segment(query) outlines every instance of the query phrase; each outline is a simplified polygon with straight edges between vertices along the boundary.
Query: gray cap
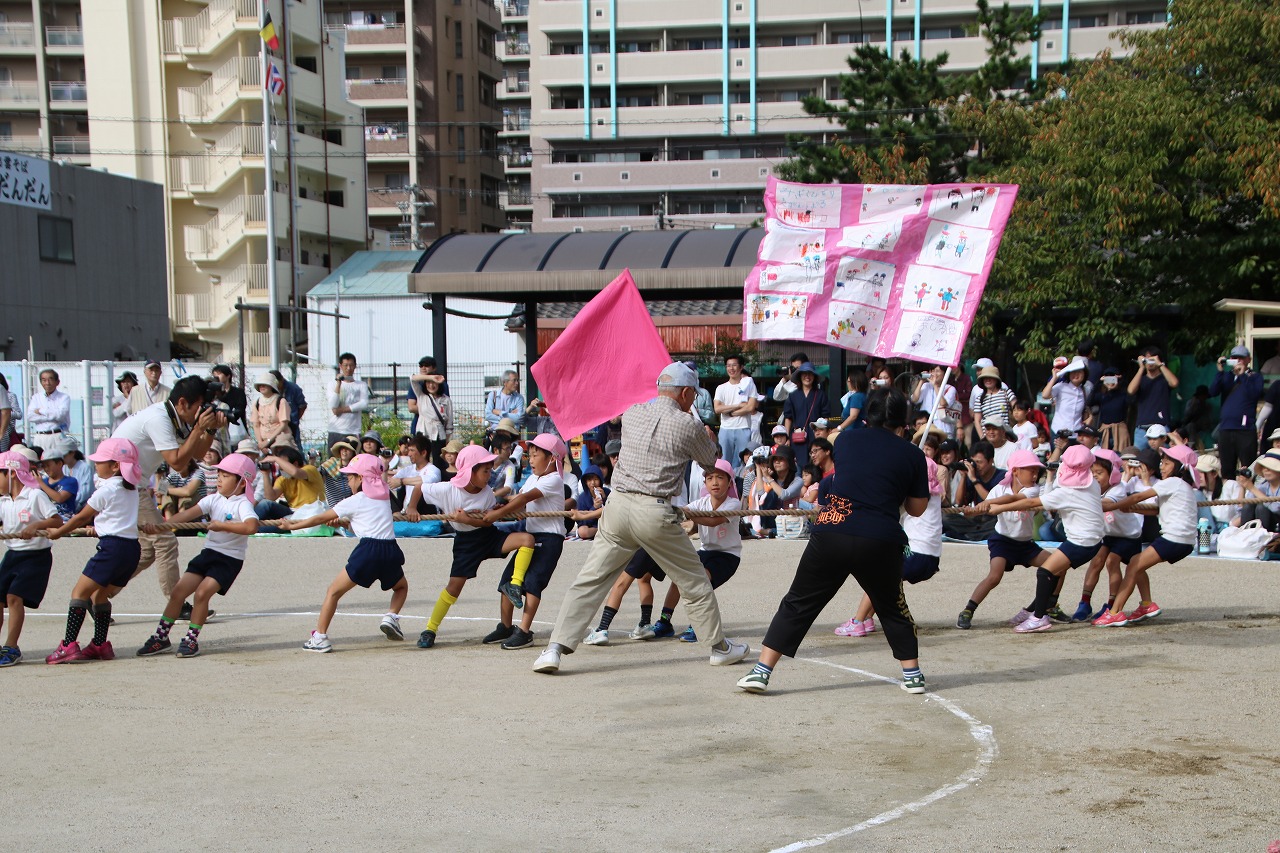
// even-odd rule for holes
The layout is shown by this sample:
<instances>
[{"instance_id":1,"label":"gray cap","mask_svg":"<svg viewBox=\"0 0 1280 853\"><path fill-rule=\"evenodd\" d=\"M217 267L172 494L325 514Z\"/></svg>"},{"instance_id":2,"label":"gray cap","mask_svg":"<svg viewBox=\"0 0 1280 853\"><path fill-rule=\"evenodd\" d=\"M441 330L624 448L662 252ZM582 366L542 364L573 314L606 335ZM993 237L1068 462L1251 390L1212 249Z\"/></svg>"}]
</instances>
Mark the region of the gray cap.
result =
<instances>
[{"instance_id":1,"label":"gray cap","mask_svg":"<svg viewBox=\"0 0 1280 853\"><path fill-rule=\"evenodd\" d=\"M658 388L665 388L698 387L698 374L682 362L674 362L663 369L657 380Z\"/></svg>"},{"instance_id":2,"label":"gray cap","mask_svg":"<svg viewBox=\"0 0 1280 853\"><path fill-rule=\"evenodd\" d=\"M1245 345L1236 345L1230 352L1230 357L1235 358L1251 358L1250 350Z\"/></svg>"},{"instance_id":3,"label":"gray cap","mask_svg":"<svg viewBox=\"0 0 1280 853\"><path fill-rule=\"evenodd\" d=\"M620 439L614 439L607 442L604 449L606 456L615 456L620 454L622 443Z\"/></svg>"},{"instance_id":4,"label":"gray cap","mask_svg":"<svg viewBox=\"0 0 1280 853\"><path fill-rule=\"evenodd\" d=\"M51 445L47 450L44 458L63 457L72 452L78 450L78 443L72 438L68 437L64 437Z\"/></svg>"}]
</instances>

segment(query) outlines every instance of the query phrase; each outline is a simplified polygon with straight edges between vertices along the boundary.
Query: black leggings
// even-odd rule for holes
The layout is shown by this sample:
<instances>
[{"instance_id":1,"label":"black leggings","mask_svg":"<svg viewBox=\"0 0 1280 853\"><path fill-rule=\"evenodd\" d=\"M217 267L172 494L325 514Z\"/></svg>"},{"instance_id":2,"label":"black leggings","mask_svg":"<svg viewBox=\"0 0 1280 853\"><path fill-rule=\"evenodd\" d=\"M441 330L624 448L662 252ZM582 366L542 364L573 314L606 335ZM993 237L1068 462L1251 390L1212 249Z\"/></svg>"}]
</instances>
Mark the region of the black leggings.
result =
<instances>
[{"instance_id":1,"label":"black leggings","mask_svg":"<svg viewBox=\"0 0 1280 853\"><path fill-rule=\"evenodd\" d=\"M918 658L916 628L902 591L903 545L891 542L843 534L818 528L814 530L800 561L790 588L782 600L764 639L764 645L792 658L805 635L824 608L838 592L851 574L871 600L895 658L899 661Z\"/></svg>"}]
</instances>

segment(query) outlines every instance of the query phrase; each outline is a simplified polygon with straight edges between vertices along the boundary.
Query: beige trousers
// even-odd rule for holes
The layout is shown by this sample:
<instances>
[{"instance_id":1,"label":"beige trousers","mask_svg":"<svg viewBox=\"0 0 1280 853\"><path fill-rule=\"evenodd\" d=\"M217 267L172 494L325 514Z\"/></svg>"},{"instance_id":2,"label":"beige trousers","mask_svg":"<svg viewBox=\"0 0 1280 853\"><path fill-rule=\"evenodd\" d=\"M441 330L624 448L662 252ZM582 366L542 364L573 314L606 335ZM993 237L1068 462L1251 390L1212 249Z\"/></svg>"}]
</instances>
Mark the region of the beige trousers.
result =
<instances>
[{"instance_id":1,"label":"beige trousers","mask_svg":"<svg viewBox=\"0 0 1280 853\"><path fill-rule=\"evenodd\" d=\"M155 534L149 534L139 531L138 535L141 552L139 563L133 577L135 577L155 563L162 594L168 599L179 580L178 542L175 534L171 531ZM162 524L164 520L158 509L152 492L145 488L138 488L139 503L138 522L140 527L147 524Z\"/></svg>"},{"instance_id":2,"label":"beige trousers","mask_svg":"<svg viewBox=\"0 0 1280 853\"><path fill-rule=\"evenodd\" d=\"M725 639L717 599L693 545L680 525L683 515L666 500L614 491L608 499L587 562L567 592L561 606L551 640L571 650L576 648L588 631L612 585L637 549L643 548L679 587L688 617L700 641L715 646Z\"/></svg>"}]
</instances>

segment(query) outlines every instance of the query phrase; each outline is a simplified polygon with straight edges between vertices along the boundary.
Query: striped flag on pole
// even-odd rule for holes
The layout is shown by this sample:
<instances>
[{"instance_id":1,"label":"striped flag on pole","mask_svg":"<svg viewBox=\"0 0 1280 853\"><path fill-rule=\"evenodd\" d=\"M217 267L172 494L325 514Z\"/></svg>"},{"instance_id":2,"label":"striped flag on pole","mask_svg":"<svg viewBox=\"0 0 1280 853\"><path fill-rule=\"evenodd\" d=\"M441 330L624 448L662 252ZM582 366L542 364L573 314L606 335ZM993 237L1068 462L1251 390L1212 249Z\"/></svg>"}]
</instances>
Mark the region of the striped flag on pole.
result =
<instances>
[{"instance_id":1,"label":"striped flag on pole","mask_svg":"<svg viewBox=\"0 0 1280 853\"><path fill-rule=\"evenodd\" d=\"M270 61L268 67L268 74L265 83L267 91L276 96L283 95L286 85L285 79L279 68L274 61Z\"/></svg>"}]
</instances>

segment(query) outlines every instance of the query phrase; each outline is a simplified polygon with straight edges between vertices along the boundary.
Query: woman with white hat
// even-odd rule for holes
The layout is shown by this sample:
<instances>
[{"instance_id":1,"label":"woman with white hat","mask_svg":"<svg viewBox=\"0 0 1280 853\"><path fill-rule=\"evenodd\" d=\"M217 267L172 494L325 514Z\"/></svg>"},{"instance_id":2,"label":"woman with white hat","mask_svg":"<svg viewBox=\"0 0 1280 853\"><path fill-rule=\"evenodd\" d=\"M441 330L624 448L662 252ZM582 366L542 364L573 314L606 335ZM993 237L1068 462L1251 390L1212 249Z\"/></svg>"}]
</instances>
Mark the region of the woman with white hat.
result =
<instances>
[{"instance_id":1,"label":"woman with white hat","mask_svg":"<svg viewBox=\"0 0 1280 853\"><path fill-rule=\"evenodd\" d=\"M279 386L275 377L269 372L262 372L255 379L254 386L260 395L251 406L249 414L250 425L256 442L263 453L268 453L274 448L295 446L290 426L290 411L287 401L279 392Z\"/></svg>"},{"instance_id":2,"label":"woman with white hat","mask_svg":"<svg viewBox=\"0 0 1280 853\"><path fill-rule=\"evenodd\" d=\"M1242 511L1242 524L1257 518L1265 529L1274 532L1280 532L1280 451L1272 450L1262 455L1254 462L1253 469L1260 479L1256 481L1249 477L1240 476L1236 479L1247 498L1275 498L1273 503L1245 505Z\"/></svg>"},{"instance_id":3,"label":"woman with white hat","mask_svg":"<svg viewBox=\"0 0 1280 853\"><path fill-rule=\"evenodd\" d=\"M1086 360L1078 356L1059 369L1055 368L1050 379L1041 392L1041 397L1053 400L1054 410L1050 429L1055 435L1066 430L1073 435L1084 425L1084 418L1087 412L1087 401L1092 391L1092 385L1087 381L1088 365Z\"/></svg>"},{"instance_id":4,"label":"woman with white hat","mask_svg":"<svg viewBox=\"0 0 1280 853\"><path fill-rule=\"evenodd\" d=\"M1219 458L1212 454L1200 454L1195 467L1201 473L1203 481L1202 493L1205 500L1233 500L1243 497L1243 491L1237 479L1223 477ZM1199 508L1199 517L1208 519L1213 523L1215 532L1219 532L1227 526L1239 526L1242 505L1227 505Z\"/></svg>"}]
</instances>

